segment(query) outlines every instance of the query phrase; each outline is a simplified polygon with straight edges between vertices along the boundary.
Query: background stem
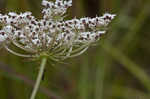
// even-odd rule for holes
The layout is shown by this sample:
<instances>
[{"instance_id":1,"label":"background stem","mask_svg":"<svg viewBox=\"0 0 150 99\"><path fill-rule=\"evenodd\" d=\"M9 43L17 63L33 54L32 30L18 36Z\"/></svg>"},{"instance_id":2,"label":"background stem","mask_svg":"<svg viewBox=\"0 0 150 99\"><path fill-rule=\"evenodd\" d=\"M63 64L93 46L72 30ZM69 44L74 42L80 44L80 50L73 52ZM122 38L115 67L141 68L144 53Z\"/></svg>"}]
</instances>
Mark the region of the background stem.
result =
<instances>
[{"instance_id":1,"label":"background stem","mask_svg":"<svg viewBox=\"0 0 150 99\"><path fill-rule=\"evenodd\" d=\"M42 77L43 73L44 73L44 69L46 64L47 59L44 57L42 60L39 72L37 78L34 88L31 95L30 99L35 99L36 94L39 88Z\"/></svg>"}]
</instances>

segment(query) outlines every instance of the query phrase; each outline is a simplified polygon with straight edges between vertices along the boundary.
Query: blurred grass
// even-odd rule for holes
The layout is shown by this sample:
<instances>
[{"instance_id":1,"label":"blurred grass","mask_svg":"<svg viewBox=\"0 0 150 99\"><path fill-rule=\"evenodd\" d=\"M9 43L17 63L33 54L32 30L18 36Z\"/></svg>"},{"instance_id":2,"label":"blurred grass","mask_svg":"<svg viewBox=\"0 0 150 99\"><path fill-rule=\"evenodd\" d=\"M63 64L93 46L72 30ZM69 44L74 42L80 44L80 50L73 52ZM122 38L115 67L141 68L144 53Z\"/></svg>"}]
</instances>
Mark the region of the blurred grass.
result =
<instances>
[{"instance_id":1,"label":"blurred grass","mask_svg":"<svg viewBox=\"0 0 150 99\"><path fill-rule=\"evenodd\" d=\"M150 0L73 0L73 6L68 12L69 14L68 19L75 16L78 18L86 16L92 16L101 15L106 12L111 12L117 14L116 19L112 23L109 28L108 34L99 42L98 46L90 48L87 52L80 56L75 58L66 60L64 64L54 64L52 67L49 63L46 68L45 78L42 82L41 90L38 93L37 99L53 99L48 97L57 96L54 99L149 99L150 83L150 63L149 59L150 53L150 44L149 46L150 38L150 18ZM0 65L0 99L28 99L32 89L33 81L29 82L24 79L24 77L30 80L31 79L35 80L38 70L39 66L39 62L34 62L27 59L23 59L19 57L14 56L2 49L0 59L0 63L5 63ZM34 16L40 17L40 12L42 7L40 6L41 0L2 0L0 3L0 8L1 12L6 13L10 11L20 12L28 11L32 11Z\"/></svg>"}]
</instances>

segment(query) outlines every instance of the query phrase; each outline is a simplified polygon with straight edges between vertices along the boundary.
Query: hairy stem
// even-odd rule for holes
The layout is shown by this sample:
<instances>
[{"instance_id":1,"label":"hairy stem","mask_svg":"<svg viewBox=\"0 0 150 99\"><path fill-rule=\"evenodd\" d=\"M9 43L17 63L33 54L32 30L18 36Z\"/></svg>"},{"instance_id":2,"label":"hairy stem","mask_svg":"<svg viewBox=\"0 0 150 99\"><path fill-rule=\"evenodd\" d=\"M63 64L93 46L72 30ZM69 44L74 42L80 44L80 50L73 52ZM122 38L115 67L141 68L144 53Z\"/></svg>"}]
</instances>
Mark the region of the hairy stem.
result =
<instances>
[{"instance_id":1,"label":"hairy stem","mask_svg":"<svg viewBox=\"0 0 150 99\"><path fill-rule=\"evenodd\" d=\"M31 95L30 99L35 99L36 94L39 88L42 77L43 73L44 73L44 69L46 64L47 59L45 58L43 58L41 64L40 68L36 81L34 88Z\"/></svg>"}]
</instances>

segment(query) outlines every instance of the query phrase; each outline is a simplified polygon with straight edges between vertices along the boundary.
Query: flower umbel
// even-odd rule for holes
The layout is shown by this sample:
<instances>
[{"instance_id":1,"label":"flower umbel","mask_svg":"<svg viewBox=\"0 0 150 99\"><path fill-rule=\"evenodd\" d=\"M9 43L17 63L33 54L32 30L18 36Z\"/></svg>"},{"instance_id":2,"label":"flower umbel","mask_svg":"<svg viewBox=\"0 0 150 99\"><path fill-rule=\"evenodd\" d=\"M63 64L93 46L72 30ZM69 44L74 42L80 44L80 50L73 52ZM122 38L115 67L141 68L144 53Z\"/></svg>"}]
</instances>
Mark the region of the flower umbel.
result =
<instances>
[{"instance_id":1,"label":"flower umbel","mask_svg":"<svg viewBox=\"0 0 150 99\"><path fill-rule=\"evenodd\" d=\"M67 58L74 57L79 55L86 51L88 47L96 43L106 31L107 30L107 26L115 16L114 14L109 14L107 13L100 17L91 18L89 17L77 19L78 18L74 18L71 20L64 20L65 14L67 10L71 5L72 7L72 0L65 1L63 0L56 0L56 2L50 2L46 0L42 0L42 4L45 8L41 11L43 15L41 19L38 19L33 16L31 12L27 12L18 14L14 12L8 12L10 13L4 15L0 14L0 44L9 52L18 56L34 58L41 58L41 64L35 85L32 92L30 99L35 99L44 71L47 59L48 58L49 58L54 61L58 61L63 60ZM23 50L29 54L25 54L19 53L11 49L11 45L13 45Z\"/></svg>"},{"instance_id":2,"label":"flower umbel","mask_svg":"<svg viewBox=\"0 0 150 99\"><path fill-rule=\"evenodd\" d=\"M0 14L0 22L1 26L0 35L0 43L10 52L18 56L27 57L39 57L44 54L45 55L56 61L63 60L70 57L74 57L79 55L86 51L88 48L90 46L99 40L104 33L106 32L106 28L107 26L115 16L114 14L109 14L107 13L100 17L90 18L89 17L77 19L75 18L71 20L64 20L65 15L64 15L69 7L72 6L72 0L66 1L60 0L56 0L56 2L51 2L44 0L43 0L41 4L45 7L42 11L43 17L40 19L35 18L32 14L31 12L27 12L18 14L14 12L11 12L5 15ZM24 50L30 54L27 55L22 54L16 52L10 48L9 44L13 45L12 44L21 49Z\"/></svg>"}]
</instances>

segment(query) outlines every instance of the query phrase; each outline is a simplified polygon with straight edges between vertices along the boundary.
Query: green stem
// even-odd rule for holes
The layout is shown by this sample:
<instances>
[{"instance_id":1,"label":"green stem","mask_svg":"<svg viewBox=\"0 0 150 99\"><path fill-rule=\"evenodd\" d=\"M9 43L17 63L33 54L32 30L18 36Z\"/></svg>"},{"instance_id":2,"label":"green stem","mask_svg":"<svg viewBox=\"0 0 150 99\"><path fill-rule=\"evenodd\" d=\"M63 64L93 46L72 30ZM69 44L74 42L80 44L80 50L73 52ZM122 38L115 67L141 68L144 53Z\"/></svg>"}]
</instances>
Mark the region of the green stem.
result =
<instances>
[{"instance_id":1,"label":"green stem","mask_svg":"<svg viewBox=\"0 0 150 99\"><path fill-rule=\"evenodd\" d=\"M41 64L40 68L36 81L34 88L31 95L30 99L35 99L36 94L39 88L42 77L43 73L44 73L44 69L46 64L47 59L45 58L43 58Z\"/></svg>"},{"instance_id":2,"label":"green stem","mask_svg":"<svg viewBox=\"0 0 150 99\"><path fill-rule=\"evenodd\" d=\"M109 43L105 42L105 44L102 44L102 47L114 57L114 59L118 60L121 64L123 64L124 67L130 72L138 79L139 79L139 80L145 87L150 93L150 77L145 73L146 72L139 67L141 66L139 66L133 62L126 56L116 48L111 46Z\"/></svg>"}]
</instances>

